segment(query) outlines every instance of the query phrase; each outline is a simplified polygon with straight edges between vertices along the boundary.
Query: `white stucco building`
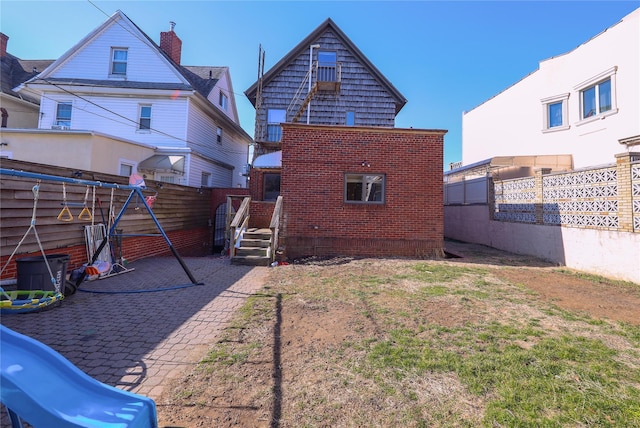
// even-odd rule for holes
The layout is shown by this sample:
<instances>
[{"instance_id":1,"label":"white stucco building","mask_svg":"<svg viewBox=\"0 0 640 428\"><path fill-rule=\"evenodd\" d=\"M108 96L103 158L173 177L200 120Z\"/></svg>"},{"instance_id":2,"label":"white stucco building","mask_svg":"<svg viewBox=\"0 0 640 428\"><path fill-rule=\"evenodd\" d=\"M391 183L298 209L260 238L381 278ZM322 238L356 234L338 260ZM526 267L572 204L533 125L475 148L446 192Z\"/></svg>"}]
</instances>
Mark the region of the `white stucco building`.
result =
<instances>
[{"instance_id":1,"label":"white stucco building","mask_svg":"<svg viewBox=\"0 0 640 428\"><path fill-rule=\"evenodd\" d=\"M498 156L519 156L569 154L573 155L574 169L614 162L614 155L628 150L635 151L640 150L640 9L636 9L619 22L567 53L541 61L538 69L503 91L463 115L462 146L462 166L468 165Z\"/></svg>"}]
</instances>

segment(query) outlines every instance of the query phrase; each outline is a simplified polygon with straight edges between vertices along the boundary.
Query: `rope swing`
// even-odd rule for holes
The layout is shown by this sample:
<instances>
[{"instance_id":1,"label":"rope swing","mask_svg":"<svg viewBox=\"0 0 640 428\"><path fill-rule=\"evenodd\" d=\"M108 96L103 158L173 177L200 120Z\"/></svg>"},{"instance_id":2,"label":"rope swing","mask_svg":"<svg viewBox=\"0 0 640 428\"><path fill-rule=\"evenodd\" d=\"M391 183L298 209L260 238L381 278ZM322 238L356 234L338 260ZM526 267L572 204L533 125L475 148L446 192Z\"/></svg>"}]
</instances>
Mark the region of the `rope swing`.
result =
<instances>
[{"instance_id":1,"label":"rope swing","mask_svg":"<svg viewBox=\"0 0 640 428\"><path fill-rule=\"evenodd\" d=\"M43 258L52 283L55 287L55 291L23 290L12 291L8 292L0 287L0 313L19 313L35 311L43 308L63 299L64 297L61 291L61 284L56 281L46 257L45 253L36 228L36 214L39 195L40 180L38 180L36 185L32 189L34 201L30 225L3 267L0 271L0 276L4 272L31 230L33 230L37 243Z\"/></svg>"}]
</instances>

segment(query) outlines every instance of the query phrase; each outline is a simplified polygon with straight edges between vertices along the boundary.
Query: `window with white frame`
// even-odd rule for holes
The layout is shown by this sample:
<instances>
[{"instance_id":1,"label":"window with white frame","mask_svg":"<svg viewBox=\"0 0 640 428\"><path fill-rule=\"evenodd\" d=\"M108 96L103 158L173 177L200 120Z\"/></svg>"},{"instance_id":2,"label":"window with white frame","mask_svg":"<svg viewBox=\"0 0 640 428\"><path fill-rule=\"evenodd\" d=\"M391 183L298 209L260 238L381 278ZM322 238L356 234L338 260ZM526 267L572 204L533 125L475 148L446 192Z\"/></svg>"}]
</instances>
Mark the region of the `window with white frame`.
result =
<instances>
[{"instance_id":1,"label":"window with white frame","mask_svg":"<svg viewBox=\"0 0 640 428\"><path fill-rule=\"evenodd\" d=\"M543 108L543 132L557 131L569 129L568 118L568 105L569 93L559 95L542 99L541 101Z\"/></svg>"},{"instance_id":2,"label":"window with white frame","mask_svg":"<svg viewBox=\"0 0 640 428\"><path fill-rule=\"evenodd\" d=\"M140 105L139 114L139 125L138 129L142 131L149 131L151 128L151 117L152 105Z\"/></svg>"},{"instance_id":3,"label":"window with white frame","mask_svg":"<svg viewBox=\"0 0 640 428\"><path fill-rule=\"evenodd\" d=\"M219 104L220 108L226 111L228 106L228 97L222 92L220 92L219 99Z\"/></svg>"},{"instance_id":4,"label":"window with white frame","mask_svg":"<svg viewBox=\"0 0 640 428\"><path fill-rule=\"evenodd\" d=\"M71 124L72 106L72 102L58 102L56 108L56 117L55 124L56 126L70 128Z\"/></svg>"},{"instance_id":5,"label":"window with white frame","mask_svg":"<svg viewBox=\"0 0 640 428\"><path fill-rule=\"evenodd\" d=\"M201 186L204 187L209 187L210 185L211 178L211 174L207 172L202 172L201 179Z\"/></svg>"},{"instance_id":6,"label":"window with white frame","mask_svg":"<svg viewBox=\"0 0 640 428\"><path fill-rule=\"evenodd\" d=\"M221 127L217 127L216 136L216 140L219 145L222 145L222 142L223 130Z\"/></svg>"},{"instance_id":7,"label":"window with white frame","mask_svg":"<svg viewBox=\"0 0 640 428\"><path fill-rule=\"evenodd\" d=\"M121 161L119 167L119 175L129 177L133 174L134 170L134 166L133 164Z\"/></svg>"},{"instance_id":8,"label":"window with white frame","mask_svg":"<svg viewBox=\"0 0 640 428\"><path fill-rule=\"evenodd\" d=\"M269 109L267 115L267 141L272 142L280 142L282 135L282 129L280 125L281 123L286 122L286 110L282 109Z\"/></svg>"},{"instance_id":9,"label":"window with white frame","mask_svg":"<svg viewBox=\"0 0 640 428\"><path fill-rule=\"evenodd\" d=\"M616 89L616 77L617 67L614 67L583 82L574 88L579 91L580 113L580 121L587 122L594 118L601 118L608 115L617 113L616 97L615 93Z\"/></svg>"},{"instance_id":10,"label":"window with white frame","mask_svg":"<svg viewBox=\"0 0 640 428\"><path fill-rule=\"evenodd\" d=\"M122 76L126 75L127 70L128 50L125 48L112 48L111 67L111 75L117 75Z\"/></svg>"},{"instance_id":11,"label":"window with white frame","mask_svg":"<svg viewBox=\"0 0 640 428\"><path fill-rule=\"evenodd\" d=\"M344 183L344 202L350 203L383 204L385 199L385 174L366 174L346 173Z\"/></svg>"}]
</instances>

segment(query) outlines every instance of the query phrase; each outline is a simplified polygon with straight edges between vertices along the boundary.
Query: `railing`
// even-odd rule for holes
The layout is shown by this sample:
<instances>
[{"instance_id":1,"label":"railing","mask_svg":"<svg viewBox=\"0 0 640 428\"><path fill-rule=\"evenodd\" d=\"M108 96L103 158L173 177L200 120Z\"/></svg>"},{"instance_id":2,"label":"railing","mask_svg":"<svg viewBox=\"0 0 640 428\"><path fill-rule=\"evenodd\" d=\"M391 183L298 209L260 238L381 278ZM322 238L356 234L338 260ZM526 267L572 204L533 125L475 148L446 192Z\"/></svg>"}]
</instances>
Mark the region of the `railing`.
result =
<instances>
[{"instance_id":1,"label":"railing","mask_svg":"<svg viewBox=\"0 0 640 428\"><path fill-rule=\"evenodd\" d=\"M282 203L283 199L282 196L278 196L274 209L269 227L271 231L271 236L270 249L269 253L271 258L271 262L273 262L275 258L276 251L278 247L279 228L282 209Z\"/></svg>"},{"instance_id":2,"label":"railing","mask_svg":"<svg viewBox=\"0 0 640 428\"><path fill-rule=\"evenodd\" d=\"M331 63L324 63L318 64L317 61L312 64L312 69L308 71L287 108L287 116L292 122L296 122L309 102L316 90L338 90L341 79L341 62ZM313 79L315 69L316 81L312 89L309 84L309 79Z\"/></svg>"},{"instance_id":3,"label":"railing","mask_svg":"<svg viewBox=\"0 0 640 428\"><path fill-rule=\"evenodd\" d=\"M242 239L244 233L248 227L250 215L249 214L249 210L251 199L250 197L245 197L232 222L230 226L230 243L229 254L232 259L235 256L237 247Z\"/></svg>"},{"instance_id":4,"label":"railing","mask_svg":"<svg viewBox=\"0 0 640 428\"><path fill-rule=\"evenodd\" d=\"M292 99L287 109L286 116L287 118L294 115L299 108L304 98L303 90L305 95L308 90L308 83L310 76L310 72L307 72L304 78Z\"/></svg>"}]
</instances>

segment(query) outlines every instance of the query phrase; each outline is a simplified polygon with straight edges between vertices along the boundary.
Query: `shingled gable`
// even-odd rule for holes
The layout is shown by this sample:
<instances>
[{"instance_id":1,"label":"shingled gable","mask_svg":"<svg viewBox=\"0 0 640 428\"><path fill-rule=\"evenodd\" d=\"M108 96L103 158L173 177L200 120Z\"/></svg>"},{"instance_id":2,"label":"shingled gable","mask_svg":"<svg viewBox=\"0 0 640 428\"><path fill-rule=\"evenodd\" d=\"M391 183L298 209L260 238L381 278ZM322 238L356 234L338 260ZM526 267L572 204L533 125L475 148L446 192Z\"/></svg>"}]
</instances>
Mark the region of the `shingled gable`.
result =
<instances>
[{"instance_id":1,"label":"shingled gable","mask_svg":"<svg viewBox=\"0 0 640 428\"><path fill-rule=\"evenodd\" d=\"M393 85L367 58L360 50L334 22L331 18L327 18L324 22L297 45L267 72L263 75L263 86L268 85L270 80L279 75L284 68L292 61L304 52L308 50L310 45L328 30L333 31L337 37L341 40L344 45L354 56L384 88L386 88L395 101L395 113L397 114L404 106L407 102L406 98L396 89ZM257 81L244 92L255 108L258 82Z\"/></svg>"}]
</instances>

